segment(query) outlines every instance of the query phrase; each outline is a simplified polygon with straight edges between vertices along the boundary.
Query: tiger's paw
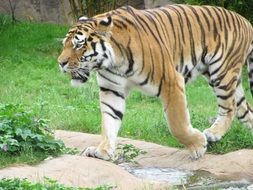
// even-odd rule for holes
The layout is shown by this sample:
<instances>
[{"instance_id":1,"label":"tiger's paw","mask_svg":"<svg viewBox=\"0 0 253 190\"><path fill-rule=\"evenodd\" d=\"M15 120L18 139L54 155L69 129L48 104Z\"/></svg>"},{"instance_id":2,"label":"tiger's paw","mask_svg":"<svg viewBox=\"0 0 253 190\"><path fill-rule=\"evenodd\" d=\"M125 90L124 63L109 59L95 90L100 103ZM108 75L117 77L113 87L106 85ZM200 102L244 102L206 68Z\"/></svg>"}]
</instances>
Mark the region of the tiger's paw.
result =
<instances>
[{"instance_id":1,"label":"tiger's paw","mask_svg":"<svg viewBox=\"0 0 253 190\"><path fill-rule=\"evenodd\" d=\"M89 147L85 149L81 154L82 155L89 157L99 158L100 159L108 161L109 160L113 158L113 155L114 157L113 151L103 150L105 149L100 149L97 147Z\"/></svg>"},{"instance_id":2,"label":"tiger's paw","mask_svg":"<svg viewBox=\"0 0 253 190\"><path fill-rule=\"evenodd\" d=\"M220 133L218 131L213 129L214 128L207 128L209 129L205 129L203 133L204 133L207 139L207 141L211 142L215 142L219 141L222 137L222 134L218 134Z\"/></svg>"},{"instance_id":3,"label":"tiger's paw","mask_svg":"<svg viewBox=\"0 0 253 190\"><path fill-rule=\"evenodd\" d=\"M195 160L200 158L203 157L207 149L207 140L205 135L199 131L196 130L196 132L194 136L196 137L194 137L195 139L193 144L192 142L192 144L188 146L189 152L190 150L190 155L191 159Z\"/></svg>"}]
</instances>

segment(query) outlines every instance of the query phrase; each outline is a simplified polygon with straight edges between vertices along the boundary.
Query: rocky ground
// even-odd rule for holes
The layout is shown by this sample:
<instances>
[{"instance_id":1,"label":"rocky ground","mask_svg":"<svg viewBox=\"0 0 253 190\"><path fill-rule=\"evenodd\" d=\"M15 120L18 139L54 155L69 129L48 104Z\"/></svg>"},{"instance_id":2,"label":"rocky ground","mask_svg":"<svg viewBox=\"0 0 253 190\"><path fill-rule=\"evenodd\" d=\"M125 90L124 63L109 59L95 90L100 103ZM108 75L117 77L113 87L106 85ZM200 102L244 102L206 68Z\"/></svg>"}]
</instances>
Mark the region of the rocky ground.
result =
<instances>
[{"instance_id":1,"label":"rocky ground","mask_svg":"<svg viewBox=\"0 0 253 190\"><path fill-rule=\"evenodd\" d=\"M92 158L89 158L77 155L65 155L60 157L46 160L37 166L30 166L24 165L5 168L0 170L0 178L7 177L14 177L27 178L33 181L37 181L42 180L44 176L57 180L61 183L73 186L90 187L96 187L102 185L109 185L115 187L115 189L125 189L129 190L134 189L166 189L174 185L170 180L161 180L154 178L151 179L131 174L122 167L110 162ZM157 168L164 168L164 169L171 168L180 171L187 171L192 172L197 171L199 176L203 174L199 171L205 171L209 174L220 180L243 180L247 182L247 184L253 183L253 150L241 150L222 155L214 155L206 154L203 159L195 160L191 160L187 151L182 149L177 149L163 146L151 143L123 138L119 138L119 144L131 144L145 152L134 159L136 168L141 169L145 168L146 169L152 168L155 173ZM94 135L75 132L60 131L56 131L56 138L61 138L68 147L74 147L82 150L89 146L94 146L98 144L100 140L100 135Z\"/></svg>"}]
</instances>

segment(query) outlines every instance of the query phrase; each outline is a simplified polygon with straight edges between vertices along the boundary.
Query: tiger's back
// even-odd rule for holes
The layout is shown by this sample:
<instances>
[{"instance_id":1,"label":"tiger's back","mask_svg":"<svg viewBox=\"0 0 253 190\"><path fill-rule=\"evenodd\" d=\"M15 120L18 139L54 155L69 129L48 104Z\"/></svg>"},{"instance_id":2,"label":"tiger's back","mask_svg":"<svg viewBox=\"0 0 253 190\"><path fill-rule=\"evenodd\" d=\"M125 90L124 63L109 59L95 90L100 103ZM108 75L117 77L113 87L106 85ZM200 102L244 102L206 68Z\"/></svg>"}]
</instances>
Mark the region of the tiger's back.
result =
<instances>
[{"instance_id":1,"label":"tiger's back","mask_svg":"<svg viewBox=\"0 0 253 190\"><path fill-rule=\"evenodd\" d=\"M149 10L137 10L131 7L124 7L111 12L114 22L113 38L125 48L129 47L133 54L134 60L140 68L138 70L140 75L143 71L146 74L151 72L149 81L153 81L154 75L163 75L162 72L167 72L166 64L172 64L176 66L177 70L185 76L186 81L190 80L194 74L192 72L195 66L198 65L198 72L205 72L211 75L213 70L208 71L208 66L212 65L216 63L220 64L225 61L230 59L232 54L237 54L239 52L245 56L241 59L245 60L248 52L253 41L253 30L251 25L247 20L236 13L219 7L205 6L169 5L168 6Z\"/></svg>"}]
</instances>

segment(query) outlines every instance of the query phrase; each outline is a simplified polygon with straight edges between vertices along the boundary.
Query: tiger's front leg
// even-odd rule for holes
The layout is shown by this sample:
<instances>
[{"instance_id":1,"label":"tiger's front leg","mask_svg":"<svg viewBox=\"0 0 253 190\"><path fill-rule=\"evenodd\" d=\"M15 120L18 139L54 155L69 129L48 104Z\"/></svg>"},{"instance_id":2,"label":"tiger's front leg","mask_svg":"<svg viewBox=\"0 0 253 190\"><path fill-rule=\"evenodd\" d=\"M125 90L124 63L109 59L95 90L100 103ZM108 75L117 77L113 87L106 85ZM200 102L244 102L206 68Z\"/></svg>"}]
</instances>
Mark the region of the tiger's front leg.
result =
<instances>
[{"instance_id":1,"label":"tiger's front leg","mask_svg":"<svg viewBox=\"0 0 253 190\"><path fill-rule=\"evenodd\" d=\"M85 151L84 153L86 156L99 158L105 160L109 160L114 157L114 153L116 146L116 140L119 129L121 125L122 120L125 109L125 98L123 93L110 89L101 87L100 90L100 105L102 116L102 140L98 146L96 147L88 147Z\"/></svg>"}]
</instances>

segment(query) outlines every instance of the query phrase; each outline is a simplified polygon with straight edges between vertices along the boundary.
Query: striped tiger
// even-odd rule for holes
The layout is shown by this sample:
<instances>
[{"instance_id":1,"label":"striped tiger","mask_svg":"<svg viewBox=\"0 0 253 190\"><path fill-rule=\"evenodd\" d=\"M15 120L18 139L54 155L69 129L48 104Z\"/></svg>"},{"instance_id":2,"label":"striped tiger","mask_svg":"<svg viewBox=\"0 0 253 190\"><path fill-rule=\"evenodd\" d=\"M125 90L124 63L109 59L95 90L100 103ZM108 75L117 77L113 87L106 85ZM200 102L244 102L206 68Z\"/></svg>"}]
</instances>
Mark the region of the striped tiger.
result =
<instances>
[{"instance_id":1,"label":"striped tiger","mask_svg":"<svg viewBox=\"0 0 253 190\"><path fill-rule=\"evenodd\" d=\"M116 145L116 139L125 110L126 98L132 88L136 88L151 96L157 96L161 101L171 132L189 151L192 158L196 159L203 156L206 150L208 141L218 141L228 130L235 115L241 121L252 129L253 125L253 112L245 98L241 80L242 67L246 61L248 65L251 92L253 92L253 29L250 23L244 18L236 13L219 7L207 6L170 5L153 9L137 10L130 6L122 7L112 11L89 18L82 18L68 32L63 42L63 50L58 58L58 62L61 70L71 74L73 85L83 84L89 77L90 71L96 71L97 81L100 88L100 105L102 117L102 142L96 147L89 147L84 151L85 155L106 160L113 158ZM205 129L203 133L192 127L185 95L185 84L196 78L200 74L205 76L217 97L218 109L217 118L210 128Z\"/></svg>"}]
</instances>

